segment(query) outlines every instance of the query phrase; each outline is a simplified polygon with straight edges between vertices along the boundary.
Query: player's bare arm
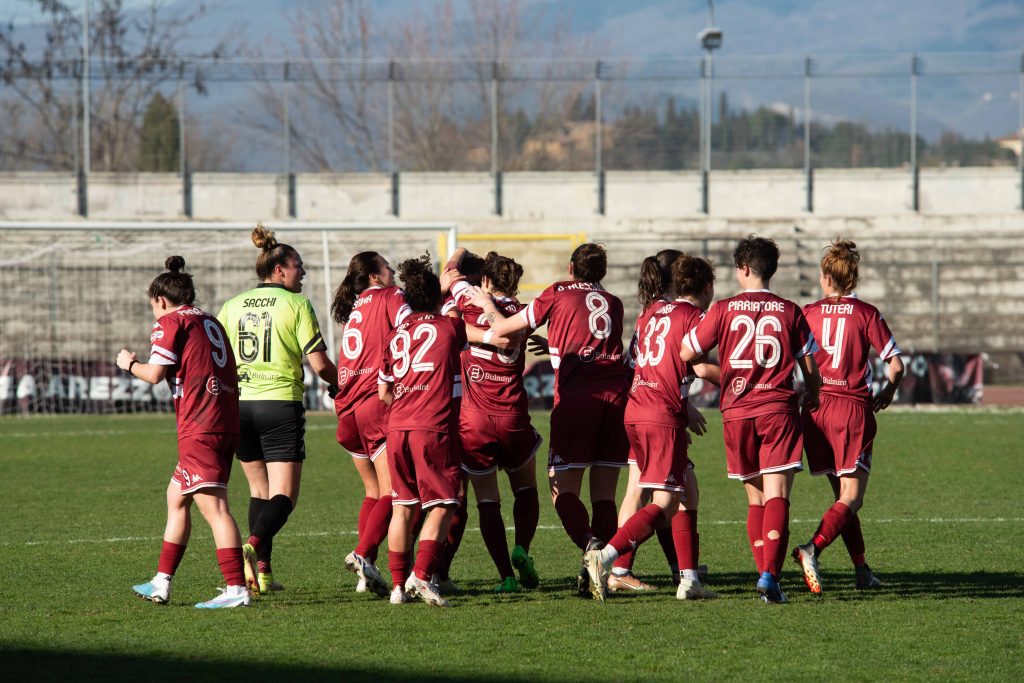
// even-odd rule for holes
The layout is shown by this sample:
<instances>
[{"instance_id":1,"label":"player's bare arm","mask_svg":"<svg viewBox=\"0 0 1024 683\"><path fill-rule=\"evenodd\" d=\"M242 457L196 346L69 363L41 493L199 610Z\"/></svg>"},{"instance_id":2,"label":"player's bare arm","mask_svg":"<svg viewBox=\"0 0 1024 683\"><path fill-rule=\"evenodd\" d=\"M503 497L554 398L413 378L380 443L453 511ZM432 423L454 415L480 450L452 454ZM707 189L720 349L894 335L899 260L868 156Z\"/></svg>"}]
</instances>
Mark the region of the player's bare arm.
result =
<instances>
[{"instance_id":1,"label":"player's bare arm","mask_svg":"<svg viewBox=\"0 0 1024 683\"><path fill-rule=\"evenodd\" d=\"M805 409L812 411L816 410L820 404L819 391L822 384L821 376L815 359L812 354L807 354L798 359L805 380L806 392L803 404Z\"/></svg>"},{"instance_id":2,"label":"player's bare arm","mask_svg":"<svg viewBox=\"0 0 1024 683\"><path fill-rule=\"evenodd\" d=\"M452 255L442 273L439 279L441 286L442 294L446 294L450 291L453 284L464 278L459 270L463 258L468 251L463 247L459 247Z\"/></svg>"},{"instance_id":3,"label":"player's bare arm","mask_svg":"<svg viewBox=\"0 0 1024 683\"><path fill-rule=\"evenodd\" d=\"M490 295L477 288L472 291L472 303L481 308L494 336L501 337L506 337L528 329L528 323L522 316L518 315L507 318L500 312Z\"/></svg>"},{"instance_id":4,"label":"player's bare arm","mask_svg":"<svg viewBox=\"0 0 1024 683\"><path fill-rule=\"evenodd\" d=\"M900 384L905 372L905 367L900 356L896 355L887 360L887 372L888 382L884 385L876 396L872 399L872 409L876 413L888 407L891 403Z\"/></svg>"},{"instance_id":5,"label":"player's bare arm","mask_svg":"<svg viewBox=\"0 0 1024 683\"><path fill-rule=\"evenodd\" d=\"M721 370L719 365L706 361L702 362L698 361L692 365L696 376L717 386L720 386ZM689 348L684 345L683 348Z\"/></svg>"},{"instance_id":6,"label":"player's bare arm","mask_svg":"<svg viewBox=\"0 0 1024 683\"><path fill-rule=\"evenodd\" d=\"M125 349L122 349L117 356L116 363L118 367L135 377L151 384L157 384L165 379L168 366L156 364L144 363L137 360L136 354Z\"/></svg>"},{"instance_id":7,"label":"player's bare arm","mask_svg":"<svg viewBox=\"0 0 1024 683\"><path fill-rule=\"evenodd\" d=\"M378 395L379 399L389 406L393 403L394 397L393 387L391 383L378 383Z\"/></svg>"},{"instance_id":8,"label":"player's bare arm","mask_svg":"<svg viewBox=\"0 0 1024 683\"><path fill-rule=\"evenodd\" d=\"M685 342L681 346L680 356L683 361L691 363L700 357L700 355L692 350Z\"/></svg>"},{"instance_id":9,"label":"player's bare arm","mask_svg":"<svg viewBox=\"0 0 1024 683\"><path fill-rule=\"evenodd\" d=\"M500 336L492 333L489 338L487 335L488 330L481 329L471 325L466 325L467 340L473 344L486 344L502 350L508 349L514 343L518 343L522 335Z\"/></svg>"},{"instance_id":10,"label":"player's bare arm","mask_svg":"<svg viewBox=\"0 0 1024 683\"><path fill-rule=\"evenodd\" d=\"M334 362L330 360L325 350L319 350L307 354L307 358L312 369L321 379L329 385L334 385L337 381L338 372Z\"/></svg>"}]
</instances>

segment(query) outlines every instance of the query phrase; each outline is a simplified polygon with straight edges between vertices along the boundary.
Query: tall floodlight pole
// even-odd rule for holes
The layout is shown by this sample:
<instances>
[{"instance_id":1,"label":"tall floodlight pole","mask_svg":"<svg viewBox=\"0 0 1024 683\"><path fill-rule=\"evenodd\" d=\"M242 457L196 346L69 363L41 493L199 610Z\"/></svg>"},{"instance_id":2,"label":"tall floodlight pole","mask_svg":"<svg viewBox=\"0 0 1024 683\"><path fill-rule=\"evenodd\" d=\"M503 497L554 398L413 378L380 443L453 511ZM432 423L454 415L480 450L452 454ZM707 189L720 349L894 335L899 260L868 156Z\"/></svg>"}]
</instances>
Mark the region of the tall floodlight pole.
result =
<instances>
[{"instance_id":1,"label":"tall floodlight pole","mask_svg":"<svg viewBox=\"0 0 1024 683\"><path fill-rule=\"evenodd\" d=\"M82 159L82 168L85 173L89 174L91 165L90 142L90 63L89 56L90 52L89 9L89 0L82 0L83 11L82 26L82 58L83 62L82 101L83 112Z\"/></svg>"},{"instance_id":2,"label":"tall floodlight pole","mask_svg":"<svg viewBox=\"0 0 1024 683\"><path fill-rule=\"evenodd\" d=\"M702 82L704 86L701 137L702 210L708 214L708 176L711 164L711 122L713 107L713 50L721 47L723 39L723 32L715 26L713 0L708 0L709 18L708 26L698 33L697 37L706 55Z\"/></svg>"}]
</instances>

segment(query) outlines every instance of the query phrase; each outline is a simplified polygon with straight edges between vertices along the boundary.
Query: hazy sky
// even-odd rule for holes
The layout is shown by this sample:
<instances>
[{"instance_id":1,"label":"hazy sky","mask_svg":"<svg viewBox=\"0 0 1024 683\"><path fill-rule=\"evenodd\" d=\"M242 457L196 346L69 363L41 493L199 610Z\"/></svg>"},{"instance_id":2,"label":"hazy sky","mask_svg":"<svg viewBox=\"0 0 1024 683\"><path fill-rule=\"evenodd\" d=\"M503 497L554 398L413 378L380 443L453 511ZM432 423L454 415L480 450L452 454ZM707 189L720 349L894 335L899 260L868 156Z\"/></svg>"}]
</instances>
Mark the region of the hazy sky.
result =
<instances>
[{"instance_id":1,"label":"hazy sky","mask_svg":"<svg viewBox=\"0 0 1024 683\"><path fill-rule=\"evenodd\" d=\"M771 54L984 51L1024 49L1024 0L721 0L715 2L716 22L726 34L722 54ZM546 15L569 18L575 35L585 38L602 57L608 54L658 58L698 55L700 51L695 36L707 24L708 8L707 0L522 0L523 4L542 8ZM206 0L210 15L207 21L228 26L241 23L258 36L273 35L281 24L282 15L300 5L334 0ZM435 0L371 0L370 5L383 17L417 11L427 13L439 3ZM38 18L37 0L0 0L0 21L30 22ZM197 0L160 0L170 8L192 6ZM124 0L128 6L147 6L151 0ZM81 7L82 0L65 0L72 7ZM456 8L466 3L454 0ZM95 8L100 0L91 0Z\"/></svg>"}]
</instances>

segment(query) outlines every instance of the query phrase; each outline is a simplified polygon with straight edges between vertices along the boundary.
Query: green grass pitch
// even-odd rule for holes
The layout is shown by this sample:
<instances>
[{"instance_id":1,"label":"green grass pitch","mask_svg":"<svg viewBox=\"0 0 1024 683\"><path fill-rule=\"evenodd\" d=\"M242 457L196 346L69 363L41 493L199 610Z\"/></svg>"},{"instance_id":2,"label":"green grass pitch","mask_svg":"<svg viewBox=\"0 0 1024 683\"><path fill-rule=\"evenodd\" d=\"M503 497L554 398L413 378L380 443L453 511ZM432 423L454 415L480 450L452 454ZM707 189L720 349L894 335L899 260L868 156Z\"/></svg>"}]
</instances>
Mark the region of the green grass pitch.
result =
<instances>
[{"instance_id":1,"label":"green grass pitch","mask_svg":"<svg viewBox=\"0 0 1024 683\"><path fill-rule=\"evenodd\" d=\"M193 536L167 607L134 598L129 587L153 575L165 516L163 492L176 460L173 416L71 416L0 420L0 664L4 680L255 680L300 681L361 679L462 680L1024 680L1024 465L1021 460L1024 419L1020 412L889 412L880 416L874 470L862 515L869 561L886 585L878 594L859 593L841 540L822 556L825 596L809 596L790 560L783 581L791 604L769 607L754 599L755 575L743 528L746 504L740 485L726 479L720 418L709 410L710 431L691 450L700 478L702 560L711 566L707 585L723 595L717 602L677 603L660 548L654 540L640 551L636 571L660 587L655 594L610 597L605 605L575 597L571 586L580 558L559 525L542 483L540 527L532 551L543 580L538 590L500 598L489 593L498 579L478 533L473 499L469 527L451 576L466 590L445 611L417 603L400 606L353 592L355 577L342 569L342 558L355 544L354 526L362 490L349 458L335 443L333 416L311 415L301 502L275 544L275 575L288 589L242 609L211 612L192 609L192 603L210 598L220 582L209 529L195 510ZM828 483L801 473L795 483L791 516L792 543L806 541L831 498ZM230 491L232 509L244 525L248 495L244 477L236 464ZM534 423L547 435L547 415L537 414ZM511 495L505 494L504 514L511 525Z\"/></svg>"}]
</instances>

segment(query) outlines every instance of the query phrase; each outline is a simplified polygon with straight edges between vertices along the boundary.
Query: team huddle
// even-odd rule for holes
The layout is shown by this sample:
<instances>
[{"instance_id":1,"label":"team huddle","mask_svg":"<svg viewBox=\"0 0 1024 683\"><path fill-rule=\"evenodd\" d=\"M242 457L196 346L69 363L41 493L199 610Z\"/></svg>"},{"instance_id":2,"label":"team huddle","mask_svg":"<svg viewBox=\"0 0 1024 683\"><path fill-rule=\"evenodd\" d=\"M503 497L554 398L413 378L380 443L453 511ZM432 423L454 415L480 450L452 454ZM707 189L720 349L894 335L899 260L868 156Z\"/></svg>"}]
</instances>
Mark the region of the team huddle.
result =
<instances>
[{"instance_id":1,"label":"team huddle","mask_svg":"<svg viewBox=\"0 0 1024 683\"><path fill-rule=\"evenodd\" d=\"M333 299L332 319L344 329L336 365L330 360L312 305L301 294L303 271L300 254L257 225L259 286L227 301L216 318L194 306L195 289L180 257L171 257L148 291L155 322L148 362L123 349L116 364L137 378L173 385L178 425L178 463L167 491L168 518L156 576L133 591L152 602L165 603L188 541L192 501L211 525L226 589L197 608L248 606L252 596L282 589L271 567L273 541L297 503L304 451L303 362L330 385L338 419L337 440L350 455L364 486L356 545L343 562L357 577L356 592L372 592L398 605L417 598L440 607L457 588L448 575L467 524L467 488L474 488L482 537L499 576L498 593L537 588L540 576L529 550L540 519L535 457L543 441L530 422L524 376L526 352L549 354L556 379L547 468L553 505L564 529L581 554L576 590L603 602L608 593L652 590L631 571L638 546L657 536L681 600L715 599L699 557L697 477L688 456L690 434L703 435L706 421L687 398L696 377L719 386L728 476L742 481L748 500L747 531L757 573L756 596L768 603L787 602L778 580L789 545L789 497L806 450L812 475L826 475L836 496L811 540L790 550L811 593L823 592L817 557L841 535L855 569L857 589L882 585L866 563L859 516L870 471L876 412L890 405L903 374L900 351L879 310L856 297L859 255L852 241L835 241L820 263L821 300L802 307L769 291L780 257L775 242L753 236L739 241L732 256L741 293L713 303L715 274L710 262L669 248L643 260L637 291L642 308L629 346L623 344L623 303L601 285L608 262L603 246L583 243L570 256L567 276L524 305L517 298L523 266L493 251L484 258L459 249L437 276L426 256L399 264L398 275L378 252L356 253ZM239 458L250 487L249 535L244 543L228 507L226 489L233 457ZM506 472L513 494L514 546L509 551L499 492L498 469ZM869 359L871 347L887 365L887 382L873 395ZM389 583L378 568L378 551L386 539ZM619 475L629 468L625 498L615 501ZM806 390L799 396L793 382L798 367ZM587 475L590 506L580 500Z\"/></svg>"}]
</instances>

